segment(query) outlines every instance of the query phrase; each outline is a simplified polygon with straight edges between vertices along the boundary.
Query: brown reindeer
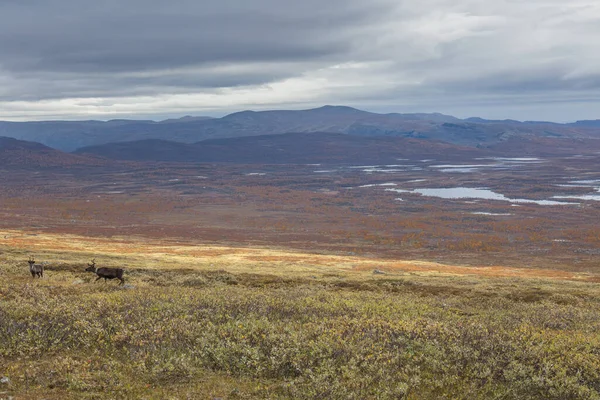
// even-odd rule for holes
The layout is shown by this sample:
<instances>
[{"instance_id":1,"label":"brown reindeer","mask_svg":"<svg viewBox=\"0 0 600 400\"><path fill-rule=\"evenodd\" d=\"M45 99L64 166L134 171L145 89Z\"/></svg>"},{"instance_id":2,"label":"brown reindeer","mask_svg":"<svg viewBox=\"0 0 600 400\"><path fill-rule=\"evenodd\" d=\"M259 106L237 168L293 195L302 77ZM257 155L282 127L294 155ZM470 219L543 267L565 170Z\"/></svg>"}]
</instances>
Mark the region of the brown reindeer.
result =
<instances>
[{"instance_id":1,"label":"brown reindeer","mask_svg":"<svg viewBox=\"0 0 600 400\"><path fill-rule=\"evenodd\" d=\"M124 270L120 268L106 268L108 267L97 268L95 265L95 259L92 259L91 264L88 263L88 268L85 269L86 272L94 272L97 276L95 282L103 278L106 280L119 279L121 285L124 284L124 280L123 276Z\"/></svg>"},{"instance_id":2,"label":"brown reindeer","mask_svg":"<svg viewBox=\"0 0 600 400\"><path fill-rule=\"evenodd\" d=\"M43 272L44 268L43 265L39 264L35 264L34 256L30 256L28 261L29 265L29 269L33 279L37 276L36 275L40 278L44 277L43 276Z\"/></svg>"}]
</instances>

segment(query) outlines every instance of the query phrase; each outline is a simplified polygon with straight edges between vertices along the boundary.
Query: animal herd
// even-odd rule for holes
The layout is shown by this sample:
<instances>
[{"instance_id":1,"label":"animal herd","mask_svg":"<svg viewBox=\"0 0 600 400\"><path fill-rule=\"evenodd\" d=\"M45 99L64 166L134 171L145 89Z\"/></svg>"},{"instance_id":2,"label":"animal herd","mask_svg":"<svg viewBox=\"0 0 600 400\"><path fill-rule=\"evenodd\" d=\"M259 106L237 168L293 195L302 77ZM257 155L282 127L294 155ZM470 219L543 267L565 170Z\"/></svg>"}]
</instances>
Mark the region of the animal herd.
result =
<instances>
[{"instance_id":1,"label":"animal herd","mask_svg":"<svg viewBox=\"0 0 600 400\"><path fill-rule=\"evenodd\" d=\"M91 263L86 264L89 266L84 270L87 272L93 272L98 276L94 282L104 278L105 282L108 280L117 279L119 280L121 285L125 282L123 277L124 269L120 268L112 268L104 267L100 268L96 267L95 259L92 259ZM37 277L42 279L44 272L44 264L36 264L34 257L30 256L28 261L29 265L29 270L33 278Z\"/></svg>"}]
</instances>

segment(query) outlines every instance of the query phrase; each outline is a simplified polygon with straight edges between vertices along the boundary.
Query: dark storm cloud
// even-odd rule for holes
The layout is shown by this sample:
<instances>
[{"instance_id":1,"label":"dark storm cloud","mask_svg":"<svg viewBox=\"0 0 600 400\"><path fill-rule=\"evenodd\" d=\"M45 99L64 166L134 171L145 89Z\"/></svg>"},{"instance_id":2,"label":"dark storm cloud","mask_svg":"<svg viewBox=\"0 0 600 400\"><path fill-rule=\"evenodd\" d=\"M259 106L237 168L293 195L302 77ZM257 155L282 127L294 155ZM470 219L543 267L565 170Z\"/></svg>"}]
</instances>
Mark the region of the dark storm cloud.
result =
<instances>
[{"instance_id":1,"label":"dark storm cloud","mask_svg":"<svg viewBox=\"0 0 600 400\"><path fill-rule=\"evenodd\" d=\"M382 6L362 6L360 1L329 0L324 6L320 1L286 2L269 0L181 1L168 2L152 0L104 1L100 2L56 0L45 2L0 2L0 73L12 78L12 84L5 85L1 98L25 99L88 96L151 94L169 90L176 93L187 87L191 89L263 84L298 74L312 61L324 63L341 57L348 51L358 27L378 18ZM226 70L232 63L240 66L235 73ZM256 63L265 63L265 68L256 68ZM218 65L225 65L225 72L219 71ZM56 90L59 84L64 85L65 90Z\"/></svg>"},{"instance_id":2,"label":"dark storm cloud","mask_svg":"<svg viewBox=\"0 0 600 400\"><path fill-rule=\"evenodd\" d=\"M377 8L351 6L352 2L332 0L325 10L320 1L310 0L291 6L282 2L268 0L238 1L182 1L130 0L123 2L104 1L100 2L62 0L36 3L31 2L0 4L0 50L3 56L2 66L9 71L102 72L119 72L181 67L206 63L305 60L346 52L353 29L376 14Z\"/></svg>"}]
</instances>

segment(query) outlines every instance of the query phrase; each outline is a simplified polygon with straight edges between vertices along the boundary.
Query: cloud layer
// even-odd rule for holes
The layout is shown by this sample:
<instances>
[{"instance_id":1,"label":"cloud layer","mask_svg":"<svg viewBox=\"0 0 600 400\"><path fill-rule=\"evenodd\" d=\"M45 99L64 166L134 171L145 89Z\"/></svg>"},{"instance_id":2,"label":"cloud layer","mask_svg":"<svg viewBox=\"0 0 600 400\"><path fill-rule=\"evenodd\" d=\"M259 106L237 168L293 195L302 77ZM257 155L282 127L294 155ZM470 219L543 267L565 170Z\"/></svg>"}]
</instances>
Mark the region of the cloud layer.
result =
<instances>
[{"instance_id":1,"label":"cloud layer","mask_svg":"<svg viewBox=\"0 0 600 400\"><path fill-rule=\"evenodd\" d=\"M72 0L0 0L0 119L107 118L118 116L155 117L188 114L220 114L240 109L299 108L327 104L347 104L379 111L442 111L462 116L477 115L500 118L568 120L600 117L595 111L600 103L600 2L590 1L527 0L372 0L305 0L301 2L270 0L175 0L171 2L143 0L89 2Z\"/></svg>"}]
</instances>

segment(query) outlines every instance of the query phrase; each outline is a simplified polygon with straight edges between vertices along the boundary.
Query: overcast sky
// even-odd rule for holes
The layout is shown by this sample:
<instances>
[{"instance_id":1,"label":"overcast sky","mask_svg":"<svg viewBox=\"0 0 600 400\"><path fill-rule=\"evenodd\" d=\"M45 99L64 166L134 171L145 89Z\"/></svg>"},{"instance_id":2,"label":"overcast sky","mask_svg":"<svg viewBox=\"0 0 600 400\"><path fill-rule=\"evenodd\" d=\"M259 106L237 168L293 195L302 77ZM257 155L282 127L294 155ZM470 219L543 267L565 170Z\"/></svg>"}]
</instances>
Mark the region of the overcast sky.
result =
<instances>
[{"instance_id":1,"label":"overcast sky","mask_svg":"<svg viewBox=\"0 0 600 400\"><path fill-rule=\"evenodd\" d=\"M147 118L157 119L187 115L220 115L245 109L299 109L329 104L353 106L377 112L442 112L458 116L563 121L600 118L600 0L170 0L0 0L0 120Z\"/></svg>"}]
</instances>

